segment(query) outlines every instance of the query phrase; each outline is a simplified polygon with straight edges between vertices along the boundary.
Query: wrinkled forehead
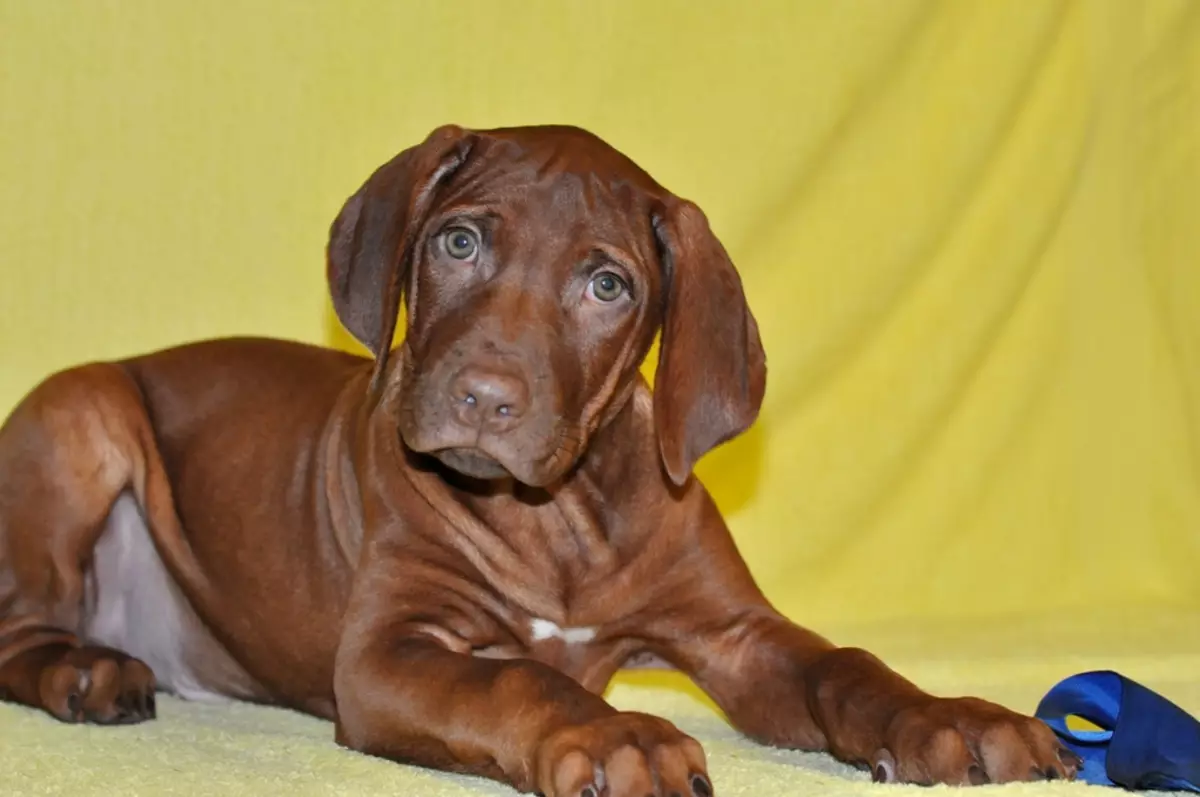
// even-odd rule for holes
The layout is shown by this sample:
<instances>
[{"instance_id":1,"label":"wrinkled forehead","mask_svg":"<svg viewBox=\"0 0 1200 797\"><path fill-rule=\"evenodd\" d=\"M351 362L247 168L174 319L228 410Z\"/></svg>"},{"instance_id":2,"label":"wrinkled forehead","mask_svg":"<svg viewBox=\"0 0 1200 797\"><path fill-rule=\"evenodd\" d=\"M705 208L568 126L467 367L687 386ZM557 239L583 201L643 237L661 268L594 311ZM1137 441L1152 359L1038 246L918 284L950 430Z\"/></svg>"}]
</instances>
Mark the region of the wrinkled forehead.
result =
<instances>
[{"instance_id":1,"label":"wrinkled forehead","mask_svg":"<svg viewBox=\"0 0 1200 797\"><path fill-rule=\"evenodd\" d=\"M580 238L596 238L603 243L637 250L630 254L645 255L651 240L651 216L663 191L648 175L625 156L589 133L566 126L481 132L466 162L441 193L440 206L496 217L508 227Z\"/></svg>"}]
</instances>

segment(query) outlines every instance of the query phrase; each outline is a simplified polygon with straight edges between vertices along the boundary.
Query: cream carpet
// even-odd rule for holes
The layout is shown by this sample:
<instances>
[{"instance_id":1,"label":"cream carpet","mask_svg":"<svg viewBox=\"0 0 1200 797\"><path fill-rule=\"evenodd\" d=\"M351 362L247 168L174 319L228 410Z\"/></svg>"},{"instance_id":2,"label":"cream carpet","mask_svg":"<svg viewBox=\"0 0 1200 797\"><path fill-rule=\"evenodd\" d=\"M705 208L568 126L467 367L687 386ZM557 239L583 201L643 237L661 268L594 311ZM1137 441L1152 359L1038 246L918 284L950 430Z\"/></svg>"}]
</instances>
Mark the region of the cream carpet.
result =
<instances>
[{"instance_id":1,"label":"cream carpet","mask_svg":"<svg viewBox=\"0 0 1200 797\"><path fill-rule=\"evenodd\" d=\"M332 725L285 711L241 705L216 706L184 702L162 696L157 722L121 728L71 727L19 707L0 704L0 795L256 795L412 795L422 797L467 797L471 795L514 795L510 789L487 781L412 768L347 752L332 743ZM1031 712L1042 694L1061 678L1086 669L1113 668L1163 694L1193 714L1200 712L1200 617L1188 612L1140 611L1086 618L1066 617L971 624L925 625L909 627L843 629L835 637L844 643L869 645L905 674L940 694L974 693ZM622 675L609 694L618 707L656 712L668 717L705 743L718 795L722 797L882 794L917 788L873 785L867 776L825 756L768 749L743 740L686 680L672 673L631 673ZM1014 795L1116 793L1080 784L1042 783L983 787Z\"/></svg>"}]
</instances>

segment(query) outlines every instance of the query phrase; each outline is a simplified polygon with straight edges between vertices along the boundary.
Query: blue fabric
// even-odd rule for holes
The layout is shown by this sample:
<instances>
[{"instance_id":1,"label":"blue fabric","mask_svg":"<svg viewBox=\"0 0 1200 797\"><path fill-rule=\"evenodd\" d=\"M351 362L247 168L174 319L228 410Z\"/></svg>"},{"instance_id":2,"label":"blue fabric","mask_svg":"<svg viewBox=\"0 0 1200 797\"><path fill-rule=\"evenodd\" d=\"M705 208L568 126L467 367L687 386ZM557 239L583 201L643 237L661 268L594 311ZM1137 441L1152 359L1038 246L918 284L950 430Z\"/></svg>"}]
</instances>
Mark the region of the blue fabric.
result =
<instances>
[{"instance_id":1,"label":"blue fabric","mask_svg":"<svg viewBox=\"0 0 1200 797\"><path fill-rule=\"evenodd\" d=\"M1111 671L1094 671L1071 676L1051 689L1038 705L1036 716L1046 722L1069 748L1082 758L1084 763L1078 778L1087 783L1143 790L1182 790L1200 793L1200 722L1163 697L1130 679ZM1073 715L1085 719L1102 729L1096 732L1068 729L1066 719Z\"/></svg>"}]
</instances>

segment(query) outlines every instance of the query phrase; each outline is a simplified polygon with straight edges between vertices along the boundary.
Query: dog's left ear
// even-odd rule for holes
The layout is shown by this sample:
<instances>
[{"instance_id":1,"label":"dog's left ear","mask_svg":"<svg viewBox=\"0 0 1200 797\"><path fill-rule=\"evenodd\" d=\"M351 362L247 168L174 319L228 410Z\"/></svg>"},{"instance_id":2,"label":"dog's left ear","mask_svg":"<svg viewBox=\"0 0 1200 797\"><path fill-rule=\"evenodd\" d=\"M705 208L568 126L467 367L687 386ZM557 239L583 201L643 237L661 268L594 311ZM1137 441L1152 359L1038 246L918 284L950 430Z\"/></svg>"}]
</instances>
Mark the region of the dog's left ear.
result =
<instances>
[{"instance_id":1,"label":"dog's left ear","mask_svg":"<svg viewBox=\"0 0 1200 797\"><path fill-rule=\"evenodd\" d=\"M666 291L665 313L654 391L654 414L660 454L668 476L678 486L687 481L695 464L705 453L747 430L758 416L765 390L766 362L757 324L748 306L739 275L721 243L712 232L702 211L691 202L668 196L654 216L654 229L663 262Z\"/></svg>"},{"instance_id":2,"label":"dog's left ear","mask_svg":"<svg viewBox=\"0 0 1200 797\"><path fill-rule=\"evenodd\" d=\"M410 265L414 243L437 190L466 160L474 138L467 130L449 124L432 131L423 143L405 150L375 171L346 203L332 225L327 250L327 280L336 313L347 330L376 356L376 379L383 372L399 314L402 293Z\"/></svg>"}]
</instances>

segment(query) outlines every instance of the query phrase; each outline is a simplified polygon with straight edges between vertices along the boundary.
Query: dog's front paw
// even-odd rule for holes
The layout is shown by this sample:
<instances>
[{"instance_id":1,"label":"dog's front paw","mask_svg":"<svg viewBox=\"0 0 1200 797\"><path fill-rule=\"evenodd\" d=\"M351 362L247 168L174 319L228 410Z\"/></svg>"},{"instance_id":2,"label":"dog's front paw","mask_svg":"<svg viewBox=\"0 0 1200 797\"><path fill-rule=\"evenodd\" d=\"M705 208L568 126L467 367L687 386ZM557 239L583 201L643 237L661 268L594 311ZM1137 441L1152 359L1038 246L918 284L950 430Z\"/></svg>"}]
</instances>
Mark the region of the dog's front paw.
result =
<instances>
[{"instance_id":1,"label":"dog's front paw","mask_svg":"<svg viewBox=\"0 0 1200 797\"><path fill-rule=\"evenodd\" d=\"M645 797L649 795L667 797L711 797L714 793L707 771L704 753L700 744L667 721L650 715L628 712L557 730L541 743L537 757L537 777L540 792L548 797Z\"/></svg>"},{"instance_id":2,"label":"dog's front paw","mask_svg":"<svg viewBox=\"0 0 1200 797\"><path fill-rule=\"evenodd\" d=\"M874 780L881 782L966 785L1074 778L1083 762L1063 745L1045 723L982 700L971 698L934 699L900 711L891 721L885 734L885 746L877 752L871 764Z\"/></svg>"}]
</instances>

